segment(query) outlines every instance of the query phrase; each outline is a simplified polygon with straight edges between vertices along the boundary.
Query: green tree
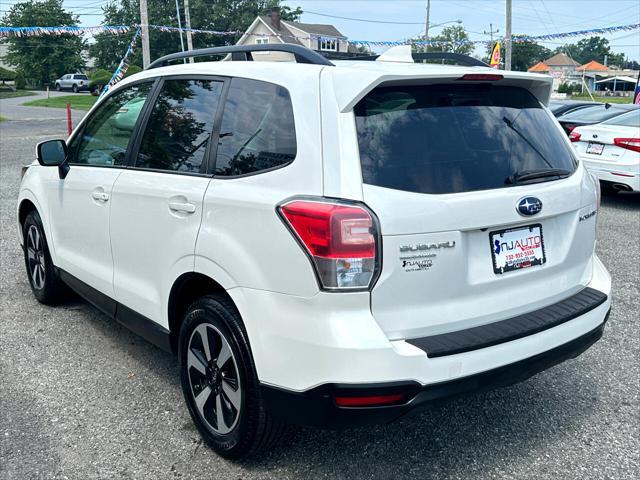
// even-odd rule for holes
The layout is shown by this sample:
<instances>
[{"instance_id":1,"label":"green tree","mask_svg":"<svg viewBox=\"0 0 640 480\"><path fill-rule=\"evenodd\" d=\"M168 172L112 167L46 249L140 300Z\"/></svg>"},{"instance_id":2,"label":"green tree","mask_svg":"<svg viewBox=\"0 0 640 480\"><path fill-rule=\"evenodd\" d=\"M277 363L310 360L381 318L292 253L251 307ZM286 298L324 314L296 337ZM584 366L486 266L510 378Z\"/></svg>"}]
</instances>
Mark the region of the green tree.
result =
<instances>
[{"instance_id":1,"label":"green tree","mask_svg":"<svg viewBox=\"0 0 640 480\"><path fill-rule=\"evenodd\" d=\"M75 72L85 67L81 55L84 43L81 37L65 34L65 35L10 37L6 40L8 44L8 51L5 57L7 62L17 67L32 84L40 85L51 82L65 73ZM0 22L4 26L77 26L78 18L62 8L62 0L48 0L38 1L30 0L12 5L7 13Z\"/></svg>"},{"instance_id":2,"label":"green tree","mask_svg":"<svg viewBox=\"0 0 640 480\"><path fill-rule=\"evenodd\" d=\"M625 62L625 55L613 53L607 39L599 36L594 36L579 41L575 44L571 44L565 45L556 49L555 53L564 53L568 55L581 65L593 60L601 63L605 63L605 56L607 56L607 63L610 65L623 65Z\"/></svg>"},{"instance_id":3,"label":"green tree","mask_svg":"<svg viewBox=\"0 0 640 480\"><path fill-rule=\"evenodd\" d=\"M258 15L266 13L270 8L280 7L282 19L293 21L298 19L302 12L300 8L292 9L286 6L280 6L280 0L220 0L213 2L209 0L190 0L192 28L197 29L223 31L237 31L244 32ZM113 71L117 66L126 51L132 35L116 35L105 33L95 35L95 41L89 48L90 55L94 58L98 67ZM122 0L118 2L112 1L103 7L105 25L132 25L140 23L139 8L139 0ZM150 47L152 59L181 50L180 37L177 32L161 32L152 28L150 32ZM151 0L148 5L149 21L152 25L178 26L174 2ZM201 34L194 34L193 39L194 48L200 48L233 44L239 39L240 35L225 37ZM132 59L132 63L141 66L142 62L141 50L138 49Z\"/></svg>"},{"instance_id":4,"label":"green tree","mask_svg":"<svg viewBox=\"0 0 640 480\"><path fill-rule=\"evenodd\" d=\"M427 47L427 52L448 52L468 55L472 53L474 49L474 45L470 43L465 43L469 41L469 35L463 26L459 25L445 27L442 31L441 34L436 36L430 37L429 40L435 42L442 42L437 45L432 45ZM424 36L418 38L419 42L424 40Z\"/></svg>"}]
</instances>

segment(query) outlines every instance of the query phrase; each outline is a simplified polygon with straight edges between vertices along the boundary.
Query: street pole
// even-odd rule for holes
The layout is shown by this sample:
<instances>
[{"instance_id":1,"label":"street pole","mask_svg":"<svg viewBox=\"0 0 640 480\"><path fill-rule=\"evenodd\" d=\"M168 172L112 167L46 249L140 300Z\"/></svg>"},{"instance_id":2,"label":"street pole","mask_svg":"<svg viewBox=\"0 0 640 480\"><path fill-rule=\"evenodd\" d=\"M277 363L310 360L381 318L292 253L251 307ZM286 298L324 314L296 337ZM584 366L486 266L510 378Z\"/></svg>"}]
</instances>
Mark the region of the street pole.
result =
<instances>
[{"instance_id":1,"label":"street pole","mask_svg":"<svg viewBox=\"0 0 640 480\"><path fill-rule=\"evenodd\" d=\"M140 0L140 12L141 34L142 43L143 65L144 70L149 66L150 62L149 30L148 14L147 7L147 0Z\"/></svg>"},{"instance_id":2,"label":"street pole","mask_svg":"<svg viewBox=\"0 0 640 480\"><path fill-rule=\"evenodd\" d=\"M176 10L177 19L179 30L180 39L181 47L181 51L183 52L185 51L184 47L184 43L182 33L182 29L180 12L178 0L175 0Z\"/></svg>"},{"instance_id":3,"label":"street pole","mask_svg":"<svg viewBox=\"0 0 640 480\"><path fill-rule=\"evenodd\" d=\"M494 39L494 33L499 33L499 29L493 30L493 26L490 22L490 28L489 32L485 31L482 32L486 35L487 34L491 35L490 36L490 40L493 47Z\"/></svg>"},{"instance_id":4,"label":"street pole","mask_svg":"<svg viewBox=\"0 0 640 480\"><path fill-rule=\"evenodd\" d=\"M512 48L512 0L506 0L506 20L505 51L505 70L511 70Z\"/></svg>"},{"instance_id":5,"label":"street pole","mask_svg":"<svg viewBox=\"0 0 640 480\"><path fill-rule=\"evenodd\" d=\"M187 47L188 51L194 50L193 49L192 34L191 29L191 25L189 5L189 0L184 0L185 20L185 26L187 30L186 34L187 38ZM191 57L189 62L193 63L194 59Z\"/></svg>"},{"instance_id":6,"label":"street pole","mask_svg":"<svg viewBox=\"0 0 640 480\"><path fill-rule=\"evenodd\" d=\"M424 41L426 42L428 41L429 33L430 12L430 0L427 0L426 7L426 13L425 30L425 34ZM428 50L428 46L425 42L425 52L429 51Z\"/></svg>"}]
</instances>

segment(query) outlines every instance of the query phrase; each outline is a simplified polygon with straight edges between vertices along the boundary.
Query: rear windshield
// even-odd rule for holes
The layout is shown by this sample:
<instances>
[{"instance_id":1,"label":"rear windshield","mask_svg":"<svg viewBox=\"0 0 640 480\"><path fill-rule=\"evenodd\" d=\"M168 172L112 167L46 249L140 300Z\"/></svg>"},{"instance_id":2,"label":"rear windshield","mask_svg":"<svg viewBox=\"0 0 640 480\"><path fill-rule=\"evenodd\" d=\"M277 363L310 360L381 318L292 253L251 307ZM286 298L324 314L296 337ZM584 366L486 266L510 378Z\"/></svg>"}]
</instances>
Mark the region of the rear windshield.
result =
<instances>
[{"instance_id":1,"label":"rear windshield","mask_svg":"<svg viewBox=\"0 0 640 480\"><path fill-rule=\"evenodd\" d=\"M414 192L440 194L500 188L510 186L506 181L509 176L522 171L555 168L575 171L575 162L571 149L553 120L534 96L524 89L483 84L448 85L385 87L377 88L356 105L355 112L363 180L367 184Z\"/></svg>"},{"instance_id":2,"label":"rear windshield","mask_svg":"<svg viewBox=\"0 0 640 480\"><path fill-rule=\"evenodd\" d=\"M604 122L602 124L611 125L626 126L640 128L640 109L624 114L619 115Z\"/></svg>"},{"instance_id":3,"label":"rear windshield","mask_svg":"<svg viewBox=\"0 0 640 480\"><path fill-rule=\"evenodd\" d=\"M605 120L626 112L629 110L615 107L606 108L604 104L574 111L570 112L560 117L559 120L569 122L573 121L578 122L598 123Z\"/></svg>"},{"instance_id":4,"label":"rear windshield","mask_svg":"<svg viewBox=\"0 0 640 480\"><path fill-rule=\"evenodd\" d=\"M74 79L82 80L86 80L89 78L85 75L74 75Z\"/></svg>"}]
</instances>

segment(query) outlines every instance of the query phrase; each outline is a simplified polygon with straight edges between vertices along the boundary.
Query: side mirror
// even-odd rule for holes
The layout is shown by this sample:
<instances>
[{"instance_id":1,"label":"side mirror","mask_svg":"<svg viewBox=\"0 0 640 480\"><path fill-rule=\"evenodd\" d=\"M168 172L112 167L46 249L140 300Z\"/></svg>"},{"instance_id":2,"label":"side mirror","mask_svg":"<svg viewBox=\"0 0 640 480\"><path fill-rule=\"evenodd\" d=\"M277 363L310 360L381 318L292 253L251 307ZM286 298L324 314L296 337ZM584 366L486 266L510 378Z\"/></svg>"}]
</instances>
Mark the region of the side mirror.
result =
<instances>
[{"instance_id":1,"label":"side mirror","mask_svg":"<svg viewBox=\"0 0 640 480\"><path fill-rule=\"evenodd\" d=\"M69 166L66 160L67 156L67 150L66 141L57 139L41 142L37 145L36 150L37 161L43 166L57 166L59 171L59 178L64 179L69 171Z\"/></svg>"}]
</instances>

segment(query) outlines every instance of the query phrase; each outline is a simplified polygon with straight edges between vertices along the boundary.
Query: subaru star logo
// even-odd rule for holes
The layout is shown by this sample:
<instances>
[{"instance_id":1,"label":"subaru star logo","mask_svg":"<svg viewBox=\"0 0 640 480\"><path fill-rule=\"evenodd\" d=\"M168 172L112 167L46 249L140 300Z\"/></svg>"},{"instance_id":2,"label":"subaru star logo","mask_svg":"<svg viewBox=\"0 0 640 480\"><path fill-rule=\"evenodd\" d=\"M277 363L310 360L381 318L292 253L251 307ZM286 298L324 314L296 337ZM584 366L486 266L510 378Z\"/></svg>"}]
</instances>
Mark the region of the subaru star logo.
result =
<instances>
[{"instance_id":1,"label":"subaru star logo","mask_svg":"<svg viewBox=\"0 0 640 480\"><path fill-rule=\"evenodd\" d=\"M523 197L518 203L516 208L519 214L523 216L531 216L536 214L540 212L542 208L542 202L538 198L534 197Z\"/></svg>"}]
</instances>

